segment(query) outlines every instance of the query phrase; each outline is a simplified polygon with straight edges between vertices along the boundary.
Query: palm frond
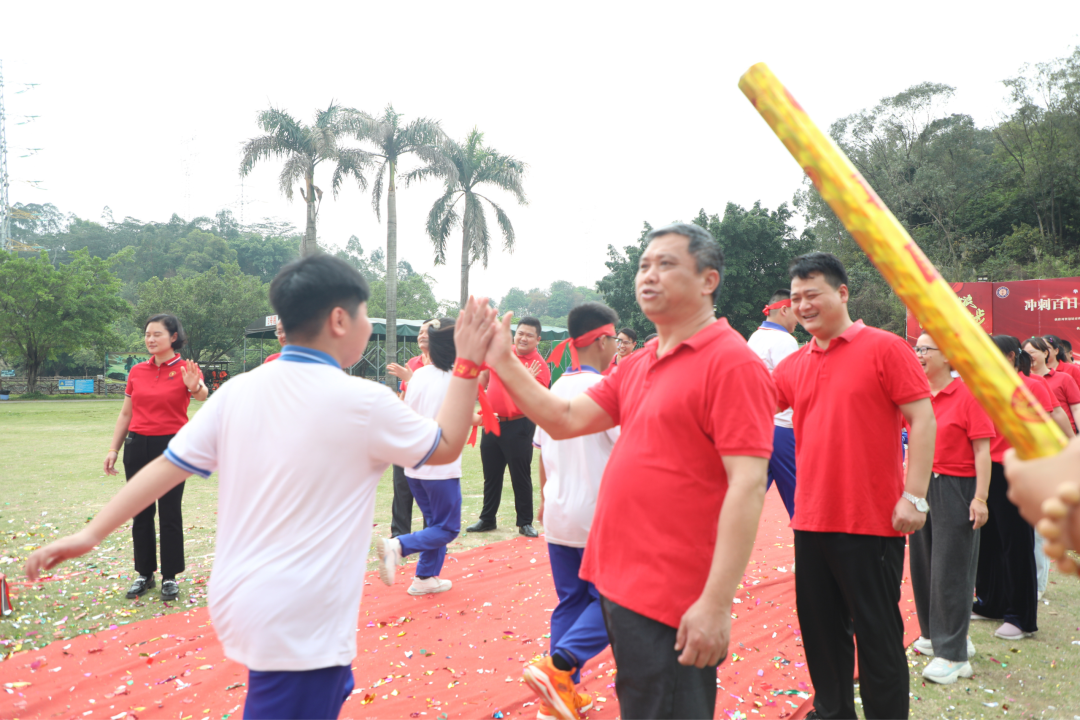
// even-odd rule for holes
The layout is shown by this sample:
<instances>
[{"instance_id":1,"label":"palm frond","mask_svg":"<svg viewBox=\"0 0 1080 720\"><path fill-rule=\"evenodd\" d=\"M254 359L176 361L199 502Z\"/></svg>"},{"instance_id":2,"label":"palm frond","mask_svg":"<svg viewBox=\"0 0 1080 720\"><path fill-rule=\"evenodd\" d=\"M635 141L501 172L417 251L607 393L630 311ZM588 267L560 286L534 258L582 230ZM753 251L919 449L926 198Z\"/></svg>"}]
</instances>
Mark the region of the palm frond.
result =
<instances>
[{"instance_id":1,"label":"palm frond","mask_svg":"<svg viewBox=\"0 0 1080 720\"><path fill-rule=\"evenodd\" d=\"M501 207L489 198L483 195L477 194L477 197L481 198L489 203L495 211L498 224L504 236L504 249L511 253L515 250L515 234L510 220L508 216Z\"/></svg>"},{"instance_id":2,"label":"palm frond","mask_svg":"<svg viewBox=\"0 0 1080 720\"><path fill-rule=\"evenodd\" d=\"M360 189L365 190L368 184L364 171L373 167L374 163L372 155L362 150L350 148L346 149L339 149L334 173L332 187L336 198L345 178L351 176L356 180Z\"/></svg>"},{"instance_id":3,"label":"palm frond","mask_svg":"<svg viewBox=\"0 0 1080 720\"><path fill-rule=\"evenodd\" d=\"M448 188L446 192L435 202L429 212L427 220L427 233L433 244L435 252L435 265L445 264L446 246L450 233L457 224L459 218L454 208L456 201L454 188Z\"/></svg>"},{"instance_id":4,"label":"palm frond","mask_svg":"<svg viewBox=\"0 0 1080 720\"><path fill-rule=\"evenodd\" d=\"M378 221L381 222L381 198L383 190L383 186L385 173L390 161L385 159L376 171L375 180L372 192L372 205L377 217Z\"/></svg>"},{"instance_id":5,"label":"palm frond","mask_svg":"<svg viewBox=\"0 0 1080 720\"><path fill-rule=\"evenodd\" d=\"M487 267L490 244L490 238L486 222L486 217L480 199L475 193L468 192L464 195L466 200L463 220L466 233L470 243L471 261L482 260L483 266Z\"/></svg>"},{"instance_id":6,"label":"palm frond","mask_svg":"<svg viewBox=\"0 0 1080 720\"><path fill-rule=\"evenodd\" d=\"M296 181L305 179L309 168L313 170L313 164L310 158L298 153L293 153L286 161L279 176L279 187L290 201L293 197L293 186Z\"/></svg>"},{"instance_id":7,"label":"palm frond","mask_svg":"<svg viewBox=\"0 0 1080 720\"><path fill-rule=\"evenodd\" d=\"M510 157L492 151L483 160L474 179L476 184L484 183L494 185L513 194L521 205L526 205L527 201L522 184L524 172L527 166L522 162Z\"/></svg>"},{"instance_id":8,"label":"palm frond","mask_svg":"<svg viewBox=\"0 0 1080 720\"><path fill-rule=\"evenodd\" d=\"M256 163L261 160L270 158L274 156L286 155L291 151L279 143L275 136L267 135L250 139L242 146L242 157L239 174L243 177L250 173Z\"/></svg>"},{"instance_id":9,"label":"palm frond","mask_svg":"<svg viewBox=\"0 0 1080 720\"><path fill-rule=\"evenodd\" d=\"M440 168L432 165L423 165L401 176L402 187L409 187L412 182L420 182L426 179L434 177L443 177Z\"/></svg>"}]
</instances>

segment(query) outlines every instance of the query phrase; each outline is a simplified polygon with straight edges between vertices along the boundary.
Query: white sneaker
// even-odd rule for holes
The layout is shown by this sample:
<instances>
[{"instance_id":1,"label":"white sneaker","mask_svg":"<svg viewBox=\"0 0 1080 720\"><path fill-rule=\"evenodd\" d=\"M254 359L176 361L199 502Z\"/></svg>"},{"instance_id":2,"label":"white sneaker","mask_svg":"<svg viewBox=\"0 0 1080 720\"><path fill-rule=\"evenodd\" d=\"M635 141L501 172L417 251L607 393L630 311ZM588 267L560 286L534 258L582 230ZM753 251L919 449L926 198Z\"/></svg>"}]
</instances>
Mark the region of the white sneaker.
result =
<instances>
[{"instance_id":1,"label":"white sneaker","mask_svg":"<svg viewBox=\"0 0 1080 720\"><path fill-rule=\"evenodd\" d=\"M1031 637L1033 633L1023 631L1016 626L1010 623L1003 623L994 634L997 638L1008 640L1017 640Z\"/></svg>"},{"instance_id":2,"label":"white sneaker","mask_svg":"<svg viewBox=\"0 0 1080 720\"><path fill-rule=\"evenodd\" d=\"M936 657L924 669L922 675L926 679L939 684L953 684L959 677L969 678L973 676L973 670L969 662L952 662Z\"/></svg>"},{"instance_id":3,"label":"white sneaker","mask_svg":"<svg viewBox=\"0 0 1080 720\"><path fill-rule=\"evenodd\" d=\"M967 648L967 656L969 660L974 657L976 653L976 649L969 635L966 640Z\"/></svg>"},{"instance_id":4,"label":"white sneaker","mask_svg":"<svg viewBox=\"0 0 1080 720\"><path fill-rule=\"evenodd\" d=\"M925 656L934 656L934 651L932 641L928 638L927 638L921 636L912 644L916 651Z\"/></svg>"},{"instance_id":5,"label":"white sneaker","mask_svg":"<svg viewBox=\"0 0 1080 720\"><path fill-rule=\"evenodd\" d=\"M378 570L380 579L383 583L389 586L394 584L396 575L396 568L401 560L401 543L395 538L378 538L375 543L375 547L379 562Z\"/></svg>"},{"instance_id":6,"label":"white sneaker","mask_svg":"<svg viewBox=\"0 0 1080 720\"><path fill-rule=\"evenodd\" d=\"M417 577L413 581L407 592L411 595L417 596L421 595L446 592L451 589L453 583L449 580L441 579L437 577L431 577L422 580Z\"/></svg>"}]
</instances>

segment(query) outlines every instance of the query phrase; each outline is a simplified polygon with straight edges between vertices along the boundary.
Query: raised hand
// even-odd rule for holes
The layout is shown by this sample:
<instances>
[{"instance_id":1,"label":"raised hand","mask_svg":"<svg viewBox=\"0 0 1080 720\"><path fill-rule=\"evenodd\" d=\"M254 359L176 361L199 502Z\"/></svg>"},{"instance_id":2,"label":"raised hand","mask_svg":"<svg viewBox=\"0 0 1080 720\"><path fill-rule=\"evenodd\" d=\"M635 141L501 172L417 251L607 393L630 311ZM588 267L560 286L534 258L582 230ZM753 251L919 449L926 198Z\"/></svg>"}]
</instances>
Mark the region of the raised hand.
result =
<instances>
[{"instance_id":1,"label":"raised hand","mask_svg":"<svg viewBox=\"0 0 1080 720\"><path fill-rule=\"evenodd\" d=\"M182 369L182 379L189 392L193 394L197 392L199 388L199 384L201 377L200 370L198 364L193 361L188 361Z\"/></svg>"},{"instance_id":2,"label":"raised hand","mask_svg":"<svg viewBox=\"0 0 1080 720\"><path fill-rule=\"evenodd\" d=\"M513 343L510 328L513 316L513 312L507 312L502 319L493 323L495 330L485 357L486 364L490 367L495 367L497 363L512 354Z\"/></svg>"},{"instance_id":3,"label":"raised hand","mask_svg":"<svg viewBox=\"0 0 1080 720\"><path fill-rule=\"evenodd\" d=\"M535 379L541 372L543 366L541 362L534 360L528 367L529 371Z\"/></svg>"},{"instance_id":4,"label":"raised hand","mask_svg":"<svg viewBox=\"0 0 1080 720\"><path fill-rule=\"evenodd\" d=\"M413 373L411 368L394 363L387 364L387 370L388 374L392 375L407 383L411 380Z\"/></svg>"},{"instance_id":5,"label":"raised hand","mask_svg":"<svg viewBox=\"0 0 1080 720\"><path fill-rule=\"evenodd\" d=\"M459 315L454 327L454 339L457 356L478 364L482 363L495 331L495 310L489 306L487 298L475 298L471 296Z\"/></svg>"}]
</instances>

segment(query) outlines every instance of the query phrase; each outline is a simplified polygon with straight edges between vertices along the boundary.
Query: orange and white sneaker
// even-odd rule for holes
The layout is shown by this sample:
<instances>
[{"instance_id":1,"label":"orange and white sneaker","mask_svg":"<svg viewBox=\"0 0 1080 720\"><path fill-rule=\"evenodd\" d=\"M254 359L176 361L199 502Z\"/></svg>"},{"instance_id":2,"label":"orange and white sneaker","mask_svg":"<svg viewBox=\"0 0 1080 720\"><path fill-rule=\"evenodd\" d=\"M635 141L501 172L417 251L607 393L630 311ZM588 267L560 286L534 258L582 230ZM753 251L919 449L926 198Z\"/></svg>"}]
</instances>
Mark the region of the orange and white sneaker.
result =
<instances>
[{"instance_id":1,"label":"orange and white sneaker","mask_svg":"<svg viewBox=\"0 0 1080 720\"><path fill-rule=\"evenodd\" d=\"M538 694L542 702L538 717L545 712L550 712L543 718L554 720L580 720L580 712L586 711L592 707L591 695L577 693L572 678L572 671L562 671L555 667L550 656L526 667L523 672L524 681Z\"/></svg>"},{"instance_id":2,"label":"orange and white sneaker","mask_svg":"<svg viewBox=\"0 0 1080 720\"><path fill-rule=\"evenodd\" d=\"M577 710L579 715L592 709L593 705L592 696L586 692L578 692L575 699ZM553 709L545 701L541 700L537 715L537 720L559 720Z\"/></svg>"}]
</instances>

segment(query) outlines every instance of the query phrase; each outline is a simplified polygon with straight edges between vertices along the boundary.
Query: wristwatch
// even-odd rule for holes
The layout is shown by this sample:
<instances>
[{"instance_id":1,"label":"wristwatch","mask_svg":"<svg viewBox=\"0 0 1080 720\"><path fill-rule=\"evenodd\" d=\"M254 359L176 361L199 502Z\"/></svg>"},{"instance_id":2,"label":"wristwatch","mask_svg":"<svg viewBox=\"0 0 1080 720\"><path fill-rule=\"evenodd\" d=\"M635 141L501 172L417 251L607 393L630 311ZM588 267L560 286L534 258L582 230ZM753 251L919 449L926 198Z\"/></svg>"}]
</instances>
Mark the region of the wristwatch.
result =
<instances>
[{"instance_id":1,"label":"wristwatch","mask_svg":"<svg viewBox=\"0 0 1080 720\"><path fill-rule=\"evenodd\" d=\"M905 491L902 495L902 497L912 503L919 512L923 513L927 513L930 508L925 498L919 498L910 493Z\"/></svg>"}]
</instances>

